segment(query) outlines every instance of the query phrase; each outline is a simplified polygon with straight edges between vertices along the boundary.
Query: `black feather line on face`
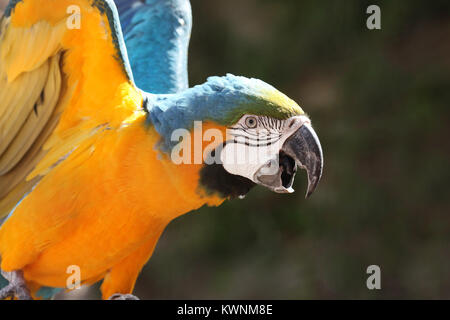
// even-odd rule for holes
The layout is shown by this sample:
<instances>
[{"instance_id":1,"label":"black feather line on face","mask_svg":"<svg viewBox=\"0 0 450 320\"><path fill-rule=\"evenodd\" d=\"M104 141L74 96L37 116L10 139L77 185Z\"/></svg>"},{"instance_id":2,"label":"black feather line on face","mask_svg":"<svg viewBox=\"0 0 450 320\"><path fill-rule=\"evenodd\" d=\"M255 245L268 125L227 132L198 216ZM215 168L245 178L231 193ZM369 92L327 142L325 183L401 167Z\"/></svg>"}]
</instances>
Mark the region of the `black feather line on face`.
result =
<instances>
[{"instance_id":1,"label":"black feather line on face","mask_svg":"<svg viewBox=\"0 0 450 320\"><path fill-rule=\"evenodd\" d=\"M234 134L232 135L235 139L238 138L243 138L247 141L256 142L261 142L270 141L275 142L280 140L281 139L281 135L273 136L264 136L264 138L258 138L260 137L254 138L240 134Z\"/></svg>"},{"instance_id":2,"label":"black feather line on face","mask_svg":"<svg viewBox=\"0 0 450 320\"><path fill-rule=\"evenodd\" d=\"M254 144L247 141L238 141L235 139L234 138L234 143L239 144L243 144L247 146L258 147L270 146L271 145L275 143L281 139L280 137L279 139L278 139L274 141L270 141L266 143L261 143Z\"/></svg>"}]
</instances>

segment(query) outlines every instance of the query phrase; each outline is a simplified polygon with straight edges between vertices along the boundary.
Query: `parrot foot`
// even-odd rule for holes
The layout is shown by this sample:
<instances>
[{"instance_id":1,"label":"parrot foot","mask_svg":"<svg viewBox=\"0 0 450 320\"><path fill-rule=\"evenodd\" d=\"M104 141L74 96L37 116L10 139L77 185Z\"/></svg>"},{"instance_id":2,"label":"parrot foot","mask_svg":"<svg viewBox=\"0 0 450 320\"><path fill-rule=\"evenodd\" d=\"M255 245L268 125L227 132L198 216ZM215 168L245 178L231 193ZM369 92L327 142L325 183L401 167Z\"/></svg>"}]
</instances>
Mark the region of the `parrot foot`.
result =
<instances>
[{"instance_id":1,"label":"parrot foot","mask_svg":"<svg viewBox=\"0 0 450 320\"><path fill-rule=\"evenodd\" d=\"M109 297L108 300L140 300L139 298L133 295L129 294L122 294L116 293Z\"/></svg>"},{"instance_id":2,"label":"parrot foot","mask_svg":"<svg viewBox=\"0 0 450 320\"><path fill-rule=\"evenodd\" d=\"M19 270L10 272L4 272L2 269L1 273L3 277L9 281L8 285L0 290L0 300L8 298L17 298L20 300L32 300L32 297L24 279L23 272Z\"/></svg>"}]
</instances>

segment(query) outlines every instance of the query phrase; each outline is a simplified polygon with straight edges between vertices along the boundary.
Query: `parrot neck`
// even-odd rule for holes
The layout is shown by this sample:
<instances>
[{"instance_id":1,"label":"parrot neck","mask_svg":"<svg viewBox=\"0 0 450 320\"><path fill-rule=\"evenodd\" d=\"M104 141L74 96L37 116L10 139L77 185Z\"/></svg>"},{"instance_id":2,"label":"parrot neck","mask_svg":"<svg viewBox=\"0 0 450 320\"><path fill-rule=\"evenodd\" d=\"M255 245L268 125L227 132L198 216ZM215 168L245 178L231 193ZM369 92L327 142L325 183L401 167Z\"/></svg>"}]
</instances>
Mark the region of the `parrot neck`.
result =
<instances>
[{"instance_id":1,"label":"parrot neck","mask_svg":"<svg viewBox=\"0 0 450 320\"><path fill-rule=\"evenodd\" d=\"M186 176L186 172L191 171L193 167L195 177L190 181L195 181L195 185L191 185L191 190L201 193L204 200L211 196L223 199L230 199L246 195L255 184L255 183L246 178L228 173L224 168L222 164L207 164L203 162L197 163L196 158L194 153L197 147L201 148L201 154L205 154L205 147L210 147L209 142L203 141L203 134L210 129L219 129L225 138L227 127L208 120L206 120L200 124L202 125L189 129L189 137L192 139L189 144L191 147L185 150L190 150L191 154L187 159L188 165L180 165L176 167L181 176ZM187 109L181 108L175 113L169 113L165 114L161 109L168 105L181 105L177 100L186 101L192 93L188 93L186 94L168 95L156 95L144 93L143 107L147 112L145 124L148 128L149 132L155 132L159 137L156 144L158 152L162 153L166 162L170 162L172 143L178 143L178 140L172 142L170 130L175 130L179 128L185 128L183 123L188 119L202 119L203 115L197 114L188 108ZM209 104L205 104L208 108L213 108L217 100L213 99L205 99ZM162 134L167 131L166 137ZM198 102L192 104L198 106Z\"/></svg>"},{"instance_id":2,"label":"parrot neck","mask_svg":"<svg viewBox=\"0 0 450 320\"><path fill-rule=\"evenodd\" d=\"M120 12L125 12L121 17L121 23L124 31L126 47L129 48L128 54L136 83L139 88L156 94L163 93L175 93L188 88L188 74L187 69L188 51L192 22L192 15L189 0L168 0L162 1L148 0L143 4L137 5L132 1L117 1L117 3Z\"/></svg>"},{"instance_id":3,"label":"parrot neck","mask_svg":"<svg viewBox=\"0 0 450 320\"><path fill-rule=\"evenodd\" d=\"M134 124L124 128L120 134L121 139L112 156L119 164L120 170L117 179L121 184L123 190L127 190L124 204L129 206L131 202L135 206L139 206L138 211L148 212L159 220L166 223L181 215L206 205L211 206L218 206L226 199L215 193L208 193L200 184L200 177L203 164L178 164L171 160L170 155L162 152L155 147L160 141L160 137L153 127L145 127L145 117L139 118Z\"/></svg>"}]
</instances>

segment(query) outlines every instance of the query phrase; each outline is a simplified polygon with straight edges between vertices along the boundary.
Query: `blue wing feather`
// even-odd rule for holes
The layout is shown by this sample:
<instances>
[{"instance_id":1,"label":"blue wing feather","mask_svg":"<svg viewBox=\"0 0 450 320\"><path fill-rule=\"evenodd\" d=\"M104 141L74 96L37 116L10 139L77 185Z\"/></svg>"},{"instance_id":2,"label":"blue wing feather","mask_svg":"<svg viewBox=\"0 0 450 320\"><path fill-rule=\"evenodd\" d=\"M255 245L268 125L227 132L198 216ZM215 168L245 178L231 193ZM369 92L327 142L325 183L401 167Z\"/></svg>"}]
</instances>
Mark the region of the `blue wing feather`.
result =
<instances>
[{"instance_id":1,"label":"blue wing feather","mask_svg":"<svg viewBox=\"0 0 450 320\"><path fill-rule=\"evenodd\" d=\"M188 88L188 74L187 69L188 49L192 25L192 14L189 0L116 0L125 41L132 69L137 86L145 91L157 94L163 94L180 92Z\"/></svg>"}]
</instances>

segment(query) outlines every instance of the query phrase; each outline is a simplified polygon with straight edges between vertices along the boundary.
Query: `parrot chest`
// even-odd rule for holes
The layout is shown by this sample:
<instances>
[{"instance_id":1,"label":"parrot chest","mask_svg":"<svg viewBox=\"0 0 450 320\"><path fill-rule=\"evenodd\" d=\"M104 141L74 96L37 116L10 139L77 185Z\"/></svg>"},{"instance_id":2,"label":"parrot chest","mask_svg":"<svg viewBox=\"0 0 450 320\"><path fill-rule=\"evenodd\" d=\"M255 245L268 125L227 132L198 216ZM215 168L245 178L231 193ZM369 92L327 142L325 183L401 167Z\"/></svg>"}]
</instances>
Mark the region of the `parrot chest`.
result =
<instances>
[{"instance_id":1,"label":"parrot chest","mask_svg":"<svg viewBox=\"0 0 450 320\"><path fill-rule=\"evenodd\" d=\"M158 141L158 136L139 126L132 126L123 131L109 131L89 150L90 154L84 157L82 163L75 161L80 155L74 154L69 157L44 178L33 191L19 206L2 228L1 251L11 258L10 268L16 268L26 264L25 273L27 278L46 286L64 287L68 276L68 268L80 267L82 280L96 279L148 241L157 242L159 236L170 221L178 216L198 208L205 204L218 205L224 200L198 194L198 186L200 166L186 166L174 164L153 148ZM20 249L13 252L7 246L14 241L16 246L31 248L26 256Z\"/></svg>"}]
</instances>

